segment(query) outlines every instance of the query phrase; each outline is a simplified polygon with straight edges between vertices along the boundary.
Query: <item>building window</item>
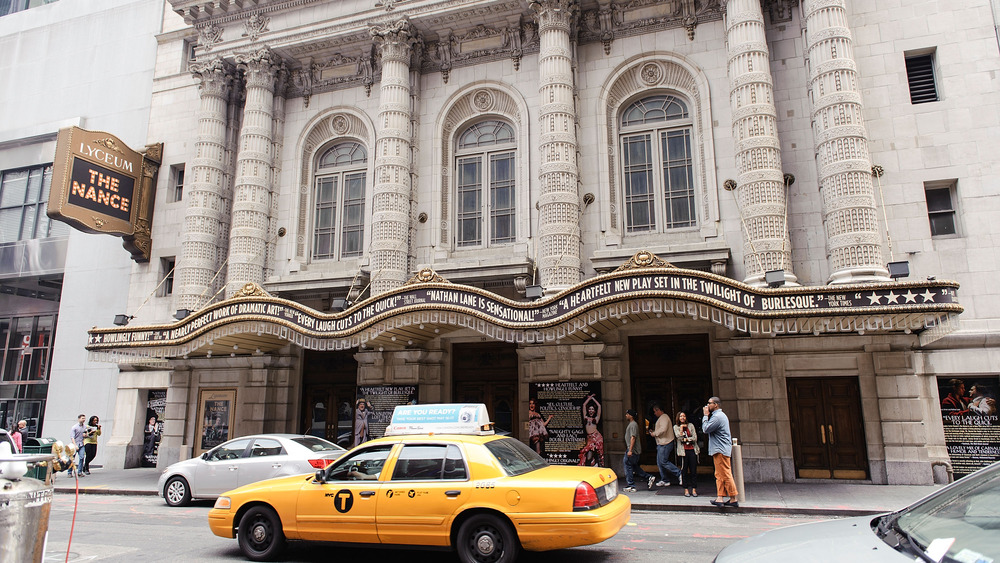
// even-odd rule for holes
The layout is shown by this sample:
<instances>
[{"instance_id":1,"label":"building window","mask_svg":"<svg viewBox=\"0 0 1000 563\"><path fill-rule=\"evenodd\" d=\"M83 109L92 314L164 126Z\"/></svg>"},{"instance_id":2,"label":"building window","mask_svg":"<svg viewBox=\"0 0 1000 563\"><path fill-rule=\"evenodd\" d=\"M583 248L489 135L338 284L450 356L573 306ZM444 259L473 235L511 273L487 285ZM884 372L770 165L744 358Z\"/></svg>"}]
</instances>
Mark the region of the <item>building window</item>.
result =
<instances>
[{"instance_id":1,"label":"building window","mask_svg":"<svg viewBox=\"0 0 1000 563\"><path fill-rule=\"evenodd\" d=\"M10 423L22 420L27 420L29 435L38 436L47 395L52 346L56 321L55 314L23 317L0 317L0 352L3 356L0 371L0 418L7 428L11 427Z\"/></svg>"},{"instance_id":2,"label":"building window","mask_svg":"<svg viewBox=\"0 0 1000 563\"><path fill-rule=\"evenodd\" d=\"M366 192L367 152L361 144L352 141L338 143L322 154L317 163L314 205L315 210L313 252L313 259L332 259L361 256L363 252Z\"/></svg>"},{"instance_id":3,"label":"building window","mask_svg":"<svg viewBox=\"0 0 1000 563\"><path fill-rule=\"evenodd\" d=\"M51 222L46 214L46 208L51 181L52 165L44 165L28 168L4 171L0 177L0 243L7 243L22 240L68 235L68 226L61 222Z\"/></svg>"},{"instance_id":4,"label":"building window","mask_svg":"<svg viewBox=\"0 0 1000 563\"><path fill-rule=\"evenodd\" d=\"M931 231L932 236L939 236L958 235L958 230L955 202L956 198L956 181L925 183L925 195Z\"/></svg>"},{"instance_id":5,"label":"building window","mask_svg":"<svg viewBox=\"0 0 1000 563\"><path fill-rule=\"evenodd\" d=\"M184 72L188 70L190 63L195 60L195 44L194 40L184 40L182 48L182 59L180 72Z\"/></svg>"},{"instance_id":6,"label":"building window","mask_svg":"<svg viewBox=\"0 0 1000 563\"><path fill-rule=\"evenodd\" d=\"M623 173L626 232L662 232L671 229L696 226L692 145L692 123L686 103L675 96L659 95L641 99L628 106L620 117Z\"/></svg>"},{"instance_id":7,"label":"building window","mask_svg":"<svg viewBox=\"0 0 1000 563\"><path fill-rule=\"evenodd\" d=\"M161 297L170 296L173 292L173 288L175 264L175 257L162 257L160 260L160 278L161 282L158 288L157 295Z\"/></svg>"},{"instance_id":8,"label":"building window","mask_svg":"<svg viewBox=\"0 0 1000 563\"><path fill-rule=\"evenodd\" d=\"M938 101L938 96L935 83L934 62L934 53L925 53L917 55L904 55L911 102L913 104L917 104Z\"/></svg>"},{"instance_id":9,"label":"building window","mask_svg":"<svg viewBox=\"0 0 1000 563\"><path fill-rule=\"evenodd\" d=\"M464 130L458 137L456 156L456 192L457 247L470 247L510 243L515 241L515 156L516 142L513 128L503 121L491 120L477 123Z\"/></svg>"},{"instance_id":10,"label":"building window","mask_svg":"<svg viewBox=\"0 0 1000 563\"><path fill-rule=\"evenodd\" d=\"M169 183L168 202L175 202L182 201L183 195L185 168L185 164L170 165L169 178Z\"/></svg>"}]
</instances>

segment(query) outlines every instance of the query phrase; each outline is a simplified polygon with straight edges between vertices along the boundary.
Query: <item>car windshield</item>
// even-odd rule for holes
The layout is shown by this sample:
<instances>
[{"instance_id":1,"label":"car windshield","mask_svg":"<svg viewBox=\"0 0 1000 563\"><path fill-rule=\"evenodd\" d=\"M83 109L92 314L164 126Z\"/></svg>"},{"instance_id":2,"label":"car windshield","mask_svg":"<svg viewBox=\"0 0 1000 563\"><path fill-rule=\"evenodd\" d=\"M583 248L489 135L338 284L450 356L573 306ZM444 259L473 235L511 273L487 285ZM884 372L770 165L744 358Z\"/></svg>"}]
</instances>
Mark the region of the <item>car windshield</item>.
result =
<instances>
[{"instance_id":1,"label":"car windshield","mask_svg":"<svg viewBox=\"0 0 1000 563\"><path fill-rule=\"evenodd\" d=\"M343 452L345 450L339 446L323 439L311 436L303 436L292 438L292 441L305 447L314 452Z\"/></svg>"},{"instance_id":2,"label":"car windshield","mask_svg":"<svg viewBox=\"0 0 1000 563\"><path fill-rule=\"evenodd\" d=\"M533 450L518 440L511 438L502 438L485 443L487 448L496 458L506 473L510 476L520 475L547 466L547 462Z\"/></svg>"},{"instance_id":3,"label":"car windshield","mask_svg":"<svg viewBox=\"0 0 1000 563\"><path fill-rule=\"evenodd\" d=\"M936 549L947 549L943 560L960 562L973 561L1000 561L1000 462L987 468L965 477L949 488L903 511L896 522L896 528L904 533L917 544L915 547L926 551L933 541Z\"/></svg>"}]
</instances>

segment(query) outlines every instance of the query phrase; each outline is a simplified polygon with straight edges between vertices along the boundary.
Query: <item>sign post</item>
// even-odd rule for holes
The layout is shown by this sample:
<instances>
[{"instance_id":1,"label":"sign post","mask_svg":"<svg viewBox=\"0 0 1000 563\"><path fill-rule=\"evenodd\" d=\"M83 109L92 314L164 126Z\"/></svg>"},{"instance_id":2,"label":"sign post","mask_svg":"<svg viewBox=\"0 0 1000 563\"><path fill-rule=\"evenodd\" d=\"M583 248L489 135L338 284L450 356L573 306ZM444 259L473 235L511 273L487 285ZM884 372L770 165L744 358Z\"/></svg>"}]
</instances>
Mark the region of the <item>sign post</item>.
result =
<instances>
[{"instance_id":1,"label":"sign post","mask_svg":"<svg viewBox=\"0 0 1000 563\"><path fill-rule=\"evenodd\" d=\"M148 145L143 152L134 151L113 135L70 126L59 131L53 170L53 182L47 209L47 216L67 223L84 232L110 234L123 237L123 246L129 251L136 262L147 262L150 256L151 244L151 226L156 180L162 153L162 143Z\"/></svg>"}]
</instances>

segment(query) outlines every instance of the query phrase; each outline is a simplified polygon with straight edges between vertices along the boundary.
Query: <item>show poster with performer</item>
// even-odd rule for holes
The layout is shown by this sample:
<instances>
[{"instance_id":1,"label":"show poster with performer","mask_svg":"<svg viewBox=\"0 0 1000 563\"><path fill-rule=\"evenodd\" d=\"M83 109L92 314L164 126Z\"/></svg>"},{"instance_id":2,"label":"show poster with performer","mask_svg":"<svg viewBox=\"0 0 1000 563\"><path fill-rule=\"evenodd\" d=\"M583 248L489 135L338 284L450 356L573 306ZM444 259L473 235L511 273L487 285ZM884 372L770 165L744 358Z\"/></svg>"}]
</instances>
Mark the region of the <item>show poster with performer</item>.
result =
<instances>
[{"instance_id":1,"label":"show poster with performer","mask_svg":"<svg viewBox=\"0 0 1000 563\"><path fill-rule=\"evenodd\" d=\"M418 385L403 385L399 386L385 385L379 386L359 386L355 403L355 415L353 445L357 445L366 441L383 436L386 429L390 423L394 408L399 405L416 404L418 395Z\"/></svg>"},{"instance_id":2,"label":"show poster with performer","mask_svg":"<svg viewBox=\"0 0 1000 563\"><path fill-rule=\"evenodd\" d=\"M997 394L1000 382L998 377L975 377L953 378L938 377L938 383L945 437L955 479L963 477L1000 459L1000 417L997 406Z\"/></svg>"},{"instance_id":3,"label":"show poster with performer","mask_svg":"<svg viewBox=\"0 0 1000 563\"><path fill-rule=\"evenodd\" d=\"M143 457L141 463L142 467L155 467L157 462L158 454L158 446L163 433L164 423L164 416L167 390L163 389L148 390L146 416L144 420L148 426L148 420L155 419L155 424L156 430L144 436L144 442Z\"/></svg>"},{"instance_id":4,"label":"show poster with performer","mask_svg":"<svg viewBox=\"0 0 1000 563\"><path fill-rule=\"evenodd\" d=\"M599 382L553 382L553 383L529 383L529 408L528 413L529 445L551 464L570 465L606 466L604 450L602 400Z\"/></svg>"},{"instance_id":5,"label":"show poster with performer","mask_svg":"<svg viewBox=\"0 0 1000 563\"><path fill-rule=\"evenodd\" d=\"M207 451L230 439L230 430L234 422L236 391L232 390L202 390L200 398L201 412L198 446L200 451Z\"/></svg>"}]
</instances>

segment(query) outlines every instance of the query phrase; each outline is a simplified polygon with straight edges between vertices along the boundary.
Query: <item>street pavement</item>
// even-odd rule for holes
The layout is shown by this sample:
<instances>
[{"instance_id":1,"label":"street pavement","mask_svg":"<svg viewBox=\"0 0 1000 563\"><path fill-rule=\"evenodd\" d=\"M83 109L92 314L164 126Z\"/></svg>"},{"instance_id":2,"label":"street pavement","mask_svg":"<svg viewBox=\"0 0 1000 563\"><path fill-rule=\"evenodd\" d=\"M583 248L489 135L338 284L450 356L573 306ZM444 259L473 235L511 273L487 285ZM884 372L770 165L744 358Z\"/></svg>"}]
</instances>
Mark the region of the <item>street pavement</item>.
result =
<instances>
[{"instance_id":1,"label":"street pavement","mask_svg":"<svg viewBox=\"0 0 1000 563\"><path fill-rule=\"evenodd\" d=\"M676 485L654 490L641 486L635 493L627 493L633 504L633 510L644 511L730 512L823 516L856 516L892 511L903 507L937 490L940 486L848 484L829 482L773 483L746 483L744 499L738 509L715 507L709 503L715 498L714 478L703 474L699 479L699 497L683 497L684 489ZM157 495L157 482L162 470L154 468L118 469L93 468L90 475L75 479L64 472L58 474L54 483L55 493L65 493L131 495ZM620 487L624 487L624 482L619 480Z\"/></svg>"}]
</instances>

